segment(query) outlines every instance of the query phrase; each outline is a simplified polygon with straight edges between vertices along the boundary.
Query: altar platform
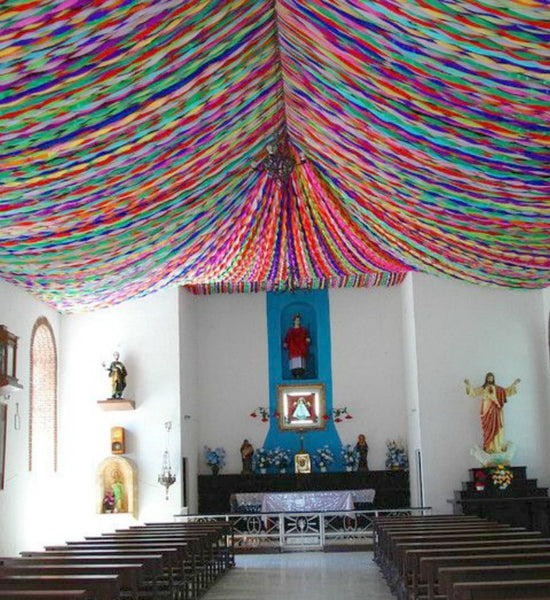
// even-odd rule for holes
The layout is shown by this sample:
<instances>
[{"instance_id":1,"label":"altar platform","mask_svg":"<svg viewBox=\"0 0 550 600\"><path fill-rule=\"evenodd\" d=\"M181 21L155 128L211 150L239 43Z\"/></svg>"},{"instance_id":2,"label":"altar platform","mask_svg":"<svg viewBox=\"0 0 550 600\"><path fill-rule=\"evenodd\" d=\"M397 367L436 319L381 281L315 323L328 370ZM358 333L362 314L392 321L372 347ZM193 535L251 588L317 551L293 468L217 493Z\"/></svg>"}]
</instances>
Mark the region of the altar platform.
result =
<instances>
[{"instance_id":1,"label":"altar platform","mask_svg":"<svg viewBox=\"0 0 550 600\"><path fill-rule=\"evenodd\" d=\"M354 503L357 509L392 509L410 507L409 476L408 471L384 471L354 472L339 472L300 474L262 474L242 475L238 474L216 475L202 475L198 476L199 514L226 514L235 509L231 499L237 494L268 494L302 492L325 492L338 491L355 492ZM356 495L362 490L373 490L375 497ZM256 506L262 503L263 497L257 496ZM253 501L253 496L247 497Z\"/></svg>"}]
</instances>

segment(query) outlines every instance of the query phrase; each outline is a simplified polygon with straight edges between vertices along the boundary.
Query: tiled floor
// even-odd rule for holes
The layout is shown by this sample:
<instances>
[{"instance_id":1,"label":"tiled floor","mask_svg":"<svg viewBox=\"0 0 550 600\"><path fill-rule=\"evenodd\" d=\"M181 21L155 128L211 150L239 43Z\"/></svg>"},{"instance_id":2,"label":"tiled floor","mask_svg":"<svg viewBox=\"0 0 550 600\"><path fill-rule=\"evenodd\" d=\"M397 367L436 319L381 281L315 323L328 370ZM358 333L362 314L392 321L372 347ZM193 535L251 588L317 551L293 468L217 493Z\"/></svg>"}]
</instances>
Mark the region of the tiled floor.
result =
<instances>
[{"instance_id":1,"label":"tiled floor","mask_svg":"<svg viewBox=\"0 0 550 600\"><path fill-rule=\"evenodd\" d=\"M346 600L356 599L381 600L395 600L377 566L372 560L372 552L338 552L334 553L312 552L295 552L279 554L237 554L236 559L236 566L222 577L202 598L202 600Z\"/></svg>"}]
</instances>

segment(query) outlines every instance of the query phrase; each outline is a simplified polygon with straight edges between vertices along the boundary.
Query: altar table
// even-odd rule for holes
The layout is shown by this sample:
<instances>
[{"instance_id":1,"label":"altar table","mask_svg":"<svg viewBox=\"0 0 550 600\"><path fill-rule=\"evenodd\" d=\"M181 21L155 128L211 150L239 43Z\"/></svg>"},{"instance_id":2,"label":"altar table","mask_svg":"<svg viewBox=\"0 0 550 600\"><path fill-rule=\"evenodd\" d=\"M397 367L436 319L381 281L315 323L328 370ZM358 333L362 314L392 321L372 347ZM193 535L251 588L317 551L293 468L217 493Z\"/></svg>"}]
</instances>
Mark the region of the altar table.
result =
<instances>
[{"instance_id":1,"label":"altar table","mask_svg":"<svg viewBox=\"0 0 550 600\"><path fill-rule=\"evenodd\" d=\"M354 510L356 503L372 503L375 499L375 489L365 489L363 490L344 490L295 492L236 493L231 496L231 505L234 512L239 512L242 508L246 512L319 512L342 511Z\"/></svg>"}]
</instances>

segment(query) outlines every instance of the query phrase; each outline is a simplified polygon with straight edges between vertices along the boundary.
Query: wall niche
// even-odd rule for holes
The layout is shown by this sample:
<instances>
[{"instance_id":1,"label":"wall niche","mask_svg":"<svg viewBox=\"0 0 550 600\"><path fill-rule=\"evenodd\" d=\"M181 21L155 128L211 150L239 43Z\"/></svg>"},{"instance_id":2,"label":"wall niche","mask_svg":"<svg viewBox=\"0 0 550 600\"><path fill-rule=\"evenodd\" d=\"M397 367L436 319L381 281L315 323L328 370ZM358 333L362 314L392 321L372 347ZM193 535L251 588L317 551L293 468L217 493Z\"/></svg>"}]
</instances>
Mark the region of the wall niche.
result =
<instances>
[{"instance_id":1,"label":"wall niche","mask_svg":"<svg viewBox=\"0 0 550 600\"><path fill-rule=\"evenodd\" d=\"M123 457L113 456L103 460L97 468L97 512L102 514L121 513L130 513L137 519L137 468L132 461Z\"/></svg>"}]
</instances>

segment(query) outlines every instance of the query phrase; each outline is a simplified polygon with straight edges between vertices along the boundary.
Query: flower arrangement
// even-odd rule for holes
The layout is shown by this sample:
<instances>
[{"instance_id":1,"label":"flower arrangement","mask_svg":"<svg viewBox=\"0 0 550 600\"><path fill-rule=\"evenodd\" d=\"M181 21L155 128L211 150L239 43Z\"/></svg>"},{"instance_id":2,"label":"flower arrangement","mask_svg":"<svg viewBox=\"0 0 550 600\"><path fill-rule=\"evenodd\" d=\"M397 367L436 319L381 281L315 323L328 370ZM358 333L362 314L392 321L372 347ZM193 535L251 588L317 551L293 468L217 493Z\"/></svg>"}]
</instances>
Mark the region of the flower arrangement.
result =
<instances>
[{"instance_id":1,"label":"flower arrangement","mask_svg":"<svg viewBox=\"0 0 550 600\"><path fill-rule=\"evenodd\" d=\"M290 465L290 453L288 450L278 447L273 450L272 457L272 464L280 471L286 470Z\"/></svg>"},{"instance_id":2,"label":"flower arrangement","mask_svg":"<svg viewBox=\"0 0 550 600\"><path fill-rule=\"evenodd\" d=\"M353 418L351 414L348 412L347 407L343 407L337 408L332 409L331 415L327 414L323 415L323 419L327 421L331 420L331 418L337 423L341 422L345 419L349 420Z\"/></svg>"},{"instance_id":3,"label":"flower arrangement","mask_svg":"<svg viewBox=\"0 0 550 600\"><path fill-rule=\"evenodd\" d=\"M251 418L256 418L260 417L262 422L268 422L270 417L270 413L268 408L260 406L250 413Z\"/></svg>"},{"instance_id":4,"label":"flower arrangement","mask_svg":"<svg viewBox=\"0 0 550 600\"><path fill-rule=\"evenodd\" d=\"M491 478L493 482L494 486L501 490L506 489L511 483L513 479L513 472L506 466L502 464L497 464L491 471Z\"/></svg>"},{"instance_id":5,"label":"flower arrangement","mask_svg":"<svg viewBox=\"0 0 550 600\"><path fill-rule=\"evenodd\" d=\"M272 452L262 447L255 450L253 458L256 469L266 469L272 464L273 460L273 456Z\"/></svg>"},{"instance_id":6,"label":"flower arrangement","mask_svg":"<svg viewBox=\"0 0 550 600\"><path fill-rule=\"evenodd\" d=\"M348 444L342 447L341 454L343 464L348 468L357 469L359 462L359 455L354 445Z\"/></svg>"},{"instance_id":7,"label":"flower arrangement","mask_svg":"<svg viewBox=\"0 0 550 600\"><path fill-rule=\"evenodd\" d=\"M320 469L324 469L334 462L334 456L332 451L327 444L316 450L314 457L314 462Z\"/></svg>"},{"instance_id":8,"label":"flower arrangement","mask_svg":"<svg viewBox=\"0 0 550 600\"><path fill-rule=\"evenodd\" d=\"M476 469L474 472L474 483L476 491L482 491L485 489L487 480L487 473L482 469Z\"/></svg>"},{"instance_id":9,"label":"flower arrangement","mask_svg":"<svg viewBox=\"0 0 550 600\"><path fill-rule=\"evenodd\" d=\"M219 447L212 449L208 446L204 446L204 451L207 465L215 472L216 472L224 466L225 466L225 459L226 453L224 448Z\"/></svg>"},{"instance_id":10,"label":"flower arrangement","mask_svg":"<svg viewBox=\"0 0 550 600\"><path fill-rule=\"evenodd\" d=\"M103 511L108 513L113 512L115 504L114 495L112 492L106 492L103 498Z\"/></svg>"},{"instance_id":11,"label":"flower arrangement","mask_svg":"<svg viewBox=\"0 0 550 600\"><path fill-rule=\"evenodd\" d=\"M387 448L386 455L386 460L385 462L386 468L396 470L404 470L408 469L408 456L404 445L401 440L388 440L386 443Z\"/></svg>"}]
</instances>

